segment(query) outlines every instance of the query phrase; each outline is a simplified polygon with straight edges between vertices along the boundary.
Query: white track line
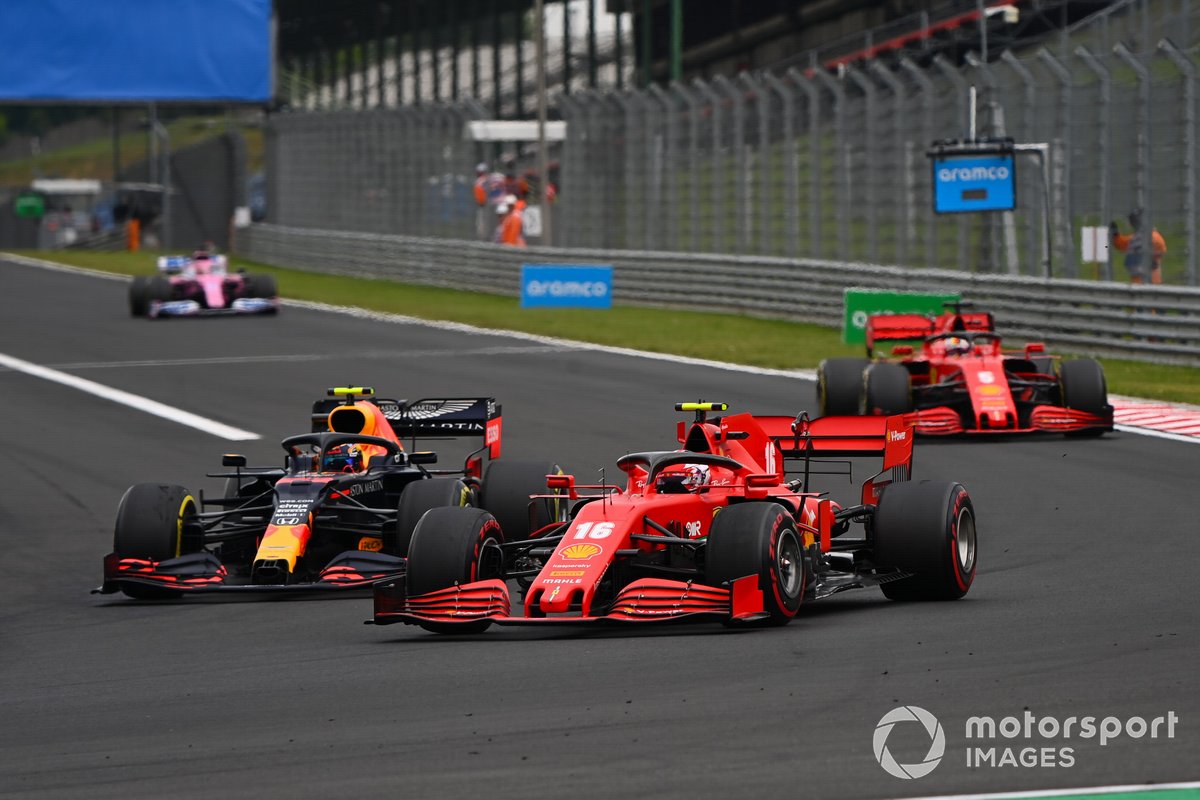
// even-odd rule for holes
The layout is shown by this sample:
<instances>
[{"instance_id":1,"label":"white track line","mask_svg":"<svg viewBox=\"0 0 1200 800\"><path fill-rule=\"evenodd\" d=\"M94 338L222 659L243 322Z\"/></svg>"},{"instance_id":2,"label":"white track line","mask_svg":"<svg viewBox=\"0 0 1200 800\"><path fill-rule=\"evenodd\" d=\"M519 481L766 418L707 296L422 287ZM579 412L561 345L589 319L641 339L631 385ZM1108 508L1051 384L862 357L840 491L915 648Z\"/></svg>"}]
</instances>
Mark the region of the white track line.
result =
<instances>
[{"instance_id":1,"label":"white track line","mask_svg":"<svg viewBox=\"0 0 1200 800\"><path fill-rule=\"evenodd\" d=\"M1200 789L1200 781L1175 783L1119 785L1052 790L1011 792L1000 792L973 794L939 795L905 798L907 800L1018 800L1031 798L1054 797L1067 797L1083 795L1112 794L1120 793Z\"/></svg>"},{"instance_id":2,"label":"white track line","mask_svg":"<svg viewBox=\"0 0 1200 800\"><path fill-rule=\"evenodd\" d=\"M73 388L122 405L184 425L227 440L240 441L260 439L259 435L136 395L0 353L0 365L16 371Z\"/></svg>"}]
</instances>

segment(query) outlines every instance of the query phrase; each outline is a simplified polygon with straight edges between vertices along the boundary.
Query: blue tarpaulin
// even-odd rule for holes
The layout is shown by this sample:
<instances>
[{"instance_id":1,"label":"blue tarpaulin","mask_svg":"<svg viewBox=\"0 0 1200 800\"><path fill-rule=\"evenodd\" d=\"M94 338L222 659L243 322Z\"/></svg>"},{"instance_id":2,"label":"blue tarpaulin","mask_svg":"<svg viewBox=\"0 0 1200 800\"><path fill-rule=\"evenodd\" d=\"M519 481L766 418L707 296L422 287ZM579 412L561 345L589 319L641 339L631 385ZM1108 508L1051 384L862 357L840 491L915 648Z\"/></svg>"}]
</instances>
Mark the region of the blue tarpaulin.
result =
<instances>
[{"instance_id":1,"label":"blue tarpaulin","mask_svg":"<svg viewBox=\"0 0 1200 800\"><path fill-rule=\"evenodd\" d=\"M0 102L31 101L141 102L198 101L263 102L271 99L272 43L272 0L1 0L0 5Z\"/></svg>"}]
</instances>

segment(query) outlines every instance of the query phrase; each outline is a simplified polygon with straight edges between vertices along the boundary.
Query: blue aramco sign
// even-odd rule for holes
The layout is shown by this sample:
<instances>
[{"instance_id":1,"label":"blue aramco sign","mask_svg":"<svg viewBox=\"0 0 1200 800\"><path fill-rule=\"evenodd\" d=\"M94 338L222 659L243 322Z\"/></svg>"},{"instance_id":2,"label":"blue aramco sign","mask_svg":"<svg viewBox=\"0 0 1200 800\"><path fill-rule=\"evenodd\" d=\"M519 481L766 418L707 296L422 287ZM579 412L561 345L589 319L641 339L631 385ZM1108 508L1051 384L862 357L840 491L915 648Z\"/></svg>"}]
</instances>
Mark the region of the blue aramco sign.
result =
<instances>
[{"instance_id":1,"label":"blue aramco sign","mask_svg":"<svg viewBox=\"0 0 1200 800\"><path fill-rule=\"evenodd\" d=\"M521 308L551 307L612 308L612 265L541 265L523 264L521 272Z\"/></svg>"},{"instance_id":2,"label":"blue aramco sign","mask_svg":"<svg viewBox=\"0 0 1200 800\"><path fill-rule=\"evenodd\" d=\"M934 207L935 213L954 213L984 211L1005 211L1015 209L1015 178L1014 159L1011 154L998 155L946 156L933 158Z\"/></svg>"}]
</instances>

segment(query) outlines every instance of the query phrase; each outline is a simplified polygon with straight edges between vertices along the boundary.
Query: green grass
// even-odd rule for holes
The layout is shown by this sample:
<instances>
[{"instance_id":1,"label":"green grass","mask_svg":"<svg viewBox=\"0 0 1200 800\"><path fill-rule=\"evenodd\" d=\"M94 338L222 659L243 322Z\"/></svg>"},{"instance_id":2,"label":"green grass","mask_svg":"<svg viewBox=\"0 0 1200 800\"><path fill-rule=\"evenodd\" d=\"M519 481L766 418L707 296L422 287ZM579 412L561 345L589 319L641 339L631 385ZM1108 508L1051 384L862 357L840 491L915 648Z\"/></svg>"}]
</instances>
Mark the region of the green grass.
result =
<instances>
[{"instance_id":1,"label":"green grass","mask_svg":"<svg viewBox=\"0 0 1200 800\"><path fill-rule=\"evenodd\" d=\"M276 275L283 296L494 328L507 329L609 345L773 368L815 368L823 357L861 354L861 348L842 344L839 331L814 325L721 314L618 306L610 310L521 309L516 298L321 274L273 267L231 257L231 265ZM1200 405L1200 369L1113 359L1102 359L1111 393L1189 403ZM25 254L88 268L123 274L152 273L155 253L110 253L58 251Z\"/></svg>"}]
</instances>

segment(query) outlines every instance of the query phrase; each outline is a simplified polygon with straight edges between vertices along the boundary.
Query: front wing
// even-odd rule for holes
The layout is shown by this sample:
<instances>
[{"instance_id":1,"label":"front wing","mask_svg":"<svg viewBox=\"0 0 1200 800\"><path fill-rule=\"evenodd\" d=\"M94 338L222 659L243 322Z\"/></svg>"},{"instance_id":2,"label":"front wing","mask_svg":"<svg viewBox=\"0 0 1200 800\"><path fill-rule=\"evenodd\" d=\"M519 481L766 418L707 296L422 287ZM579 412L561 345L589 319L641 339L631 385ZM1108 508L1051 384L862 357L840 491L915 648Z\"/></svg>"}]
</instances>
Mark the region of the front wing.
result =
<instances>
[{"instance_id":1,"label":"front wing","mask_svg":"<svg viewBox=\"0 0 1200 800\"><path fill-rule=\"evenodd\" d=\"M104 583L92 593L108 594L121 591L124 585L133 585L189 594L221 592L292 592L344 590L364 588L404 574L406 566L405 559L380 553L361 551L345 551L330 562L314 580L285 584L254 584L233 576L214 554L205 552L186 555L161 561L122 557L114 553L104 558Z\"/></svg>"},{"instance_id":2,"label":"front wing","mask_svg":"<svg viewBox=\"0 0 1200 800\"><path fill-rule=\"evenodd\" d=\"M658 622L696 622L713 620L752 621L767 617L757 575L733 580L726 586L716 587L694 582L646 578L634 581L619 592L608 613L594 616L562 615L543 617L512 616L508 586L498 579L456 586L413 597L406 596L404 578L379 582L375 587L375 614L371 622L377 625L434 623L445 626L483 622L505 625L584 625Z\"/></svg>"},{"instance_id":3,"label":"front wing","mask_svg":"<svg viewBox=\"0 0 1200 800\"><path fill-rule=\"evenodd\" d=\"M1020 426L985 428L976 426L964 427L960 413L948 406L941 406L914 411L904 415L904 420L914 428L916 432L924 435L987 434L1046 432L1063 433L1096 429L1112 431L1113 427L1113 411L1110 405L1105 414L1099 415L1059 406L1038 405L1029 413L1029 426Z\"/></svg>"},{"instance_id":4,"label":"front wing","mask_svg":"<svg viewBox=\"0 0 1200 800\"><path fill-rule=\"evenodd\" d=\"M147 315L152 318L158 317L199 316L220 316L258 314L272 314L278 312L279 304L278 298L237 298L231 302L229 306L221 308L207 308L195 300L151 301Z\"/></svg>"}]
</instances>

